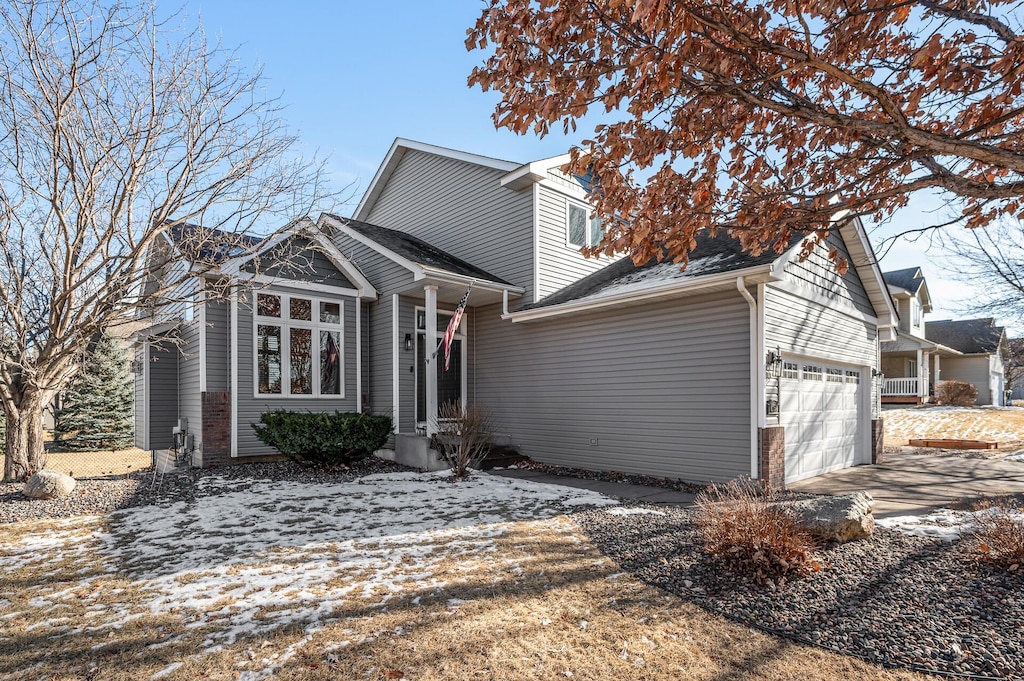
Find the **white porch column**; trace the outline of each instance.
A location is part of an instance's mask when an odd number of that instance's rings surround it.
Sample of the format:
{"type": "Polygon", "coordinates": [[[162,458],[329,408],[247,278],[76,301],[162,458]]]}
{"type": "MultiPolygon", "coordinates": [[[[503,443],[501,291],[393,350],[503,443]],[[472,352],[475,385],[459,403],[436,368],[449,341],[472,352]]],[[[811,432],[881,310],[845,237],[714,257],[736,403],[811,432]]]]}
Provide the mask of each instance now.
{"type": "Polygon", "coordinates": [[[437,358],[434,352],[437,346],[437,293],[438,287],[434,285],[425,285],[425,345],[425,356],[426,360],[425,373],[425,387],[426,429],[428,437],[436,433],[438,424],[437,406],[437,358]]]}
{"type": "Polygon", "coordinates": [[[941,379],[940,356],[937,352],[934,356],[934,364],[933,383],[937,386],[941,379]]]}
{"type": "Polygon", "coordinates": [[[926,386],[924,374],[928,373],[928,368],[924,366],[925,356],[925,351],[918,347],[918,397],[924,397],[927,393],[925,392],[926,386]]]}

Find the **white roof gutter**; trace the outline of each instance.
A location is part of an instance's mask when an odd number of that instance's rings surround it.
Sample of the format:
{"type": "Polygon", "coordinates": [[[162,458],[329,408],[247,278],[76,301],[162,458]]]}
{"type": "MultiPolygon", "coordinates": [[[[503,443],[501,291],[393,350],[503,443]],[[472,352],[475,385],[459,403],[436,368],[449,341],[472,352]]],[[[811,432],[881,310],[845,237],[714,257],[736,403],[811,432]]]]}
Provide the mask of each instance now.
{"type": "Polygon", "coordinates": [[[771,264],[757,266],[719,274],[695,277],[689,280],[678,280],[640,290],[634,290],[569,301],[551,306],[503,314],[501,319],[510,320],[514,323],[531,321],[574,313],[586,312],[616,305],[626,302],[637,302],[693,292],[716,286],[733,285],[738,276],[744,278],[752,284],[776,279],[771,270],[771,264]]]}

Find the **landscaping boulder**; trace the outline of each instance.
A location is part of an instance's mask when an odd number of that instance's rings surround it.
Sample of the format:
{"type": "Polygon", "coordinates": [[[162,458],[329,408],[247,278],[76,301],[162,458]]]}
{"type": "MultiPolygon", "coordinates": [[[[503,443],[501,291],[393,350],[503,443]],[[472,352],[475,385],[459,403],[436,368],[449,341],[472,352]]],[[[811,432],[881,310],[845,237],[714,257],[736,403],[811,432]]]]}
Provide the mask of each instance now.
{"type": "Polygon", "coordinates": [[[872,536],[874,529],[874,519],[872,513],[874,506],[874,500],[868,492],[819,497],[812,499],[793,501],[786,504],[794,514],[798,521],[816,538],[826,541],[845,542],[872,536]]]}
{"type": "Polygon", "coordinates": [[[41,470],[30,477],[26,483],[23,492],[28,497],[39,499],[48,499],[60,497],[70,494],[76,486],[76,482],[73,477],[54,470],[41,470]]]}

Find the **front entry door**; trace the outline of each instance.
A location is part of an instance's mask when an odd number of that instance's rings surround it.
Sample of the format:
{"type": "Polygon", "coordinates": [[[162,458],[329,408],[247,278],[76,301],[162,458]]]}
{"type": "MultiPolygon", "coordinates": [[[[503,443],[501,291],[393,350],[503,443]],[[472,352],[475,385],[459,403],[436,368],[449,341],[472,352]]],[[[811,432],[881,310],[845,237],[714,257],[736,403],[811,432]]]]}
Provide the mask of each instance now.
{"type": "Polygon", "coordinates": [[[437,377],[437,404],[439,409],[453,402],[461,405],[464,399],[465,381],[465,360],[464,353],[466,317],[464,315],[460,329],[453,340],[448,371],[444,366],[444,348],[440,345],[452,313],[439,311],[437,323],[437,337],[431,342],[427,342],[425,327],[424,310],[416,309],[416,324],[417,322],[415,376],[416,418],[417,428],[425,428],[427,419],[426,408],[426,384],[427,358],[437,349],[437,354],[433,362],[437,377]]]}

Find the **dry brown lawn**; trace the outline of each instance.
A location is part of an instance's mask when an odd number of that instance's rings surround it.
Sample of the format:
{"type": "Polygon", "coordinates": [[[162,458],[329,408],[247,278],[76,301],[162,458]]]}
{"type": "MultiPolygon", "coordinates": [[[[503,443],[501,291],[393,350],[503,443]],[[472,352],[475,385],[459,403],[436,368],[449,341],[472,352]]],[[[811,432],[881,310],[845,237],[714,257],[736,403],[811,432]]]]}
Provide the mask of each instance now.
{"type": "MultiPolygon", "coordinates": [[[[912,672],[885,670],[865,662],[769,636],[708,613],[679,598],[638,582],[600,554],[566,516],[495,525],[493,549],[483,553],[460,549],[458,538],[445,531],[421,538],[432,558],[429,574],[384,598],[374,587],[361,591],[358,571],[338,577],[338,583],[265,609],[266,621],[294,611],[294,623],[210,647],[209,640],[225,634],[233,608],[244,606],[229,595],[202,605],[184,600],[170,607],[154,607],[156,586],[139,576],[131,577],[106,555],[108,519],[89,517],[57,522],[28,522],[0,527],[0,678],[73,680],[198,679],[487,679],[514,681],[525,679],[680,679],[708,681],[758,679],[926,679],[912,672]],[[317,614],[323,624],[310,628],[305,617],[332,588],[353,588],[343,606],[317,614]]],[[[182,587],[201,585],[215,576],[202,570],[174,575],[182,587]]],[[[406,567],[411,573],[424,568],[412,559],[406,567]]]]}
{"type": "Polygon", "coordinates": [[[883,412],[886,445],[905,446],[911,438],[940,438],[981,440],[998,443],[1000,451],[1011,451],[1024,447],[1024,408],[984,408],[972,407],[964,408],[923,406],[914,408],[887,410],[883,412]]]}
{"type": "MultiPolygon", "coordinates": [[[[47,469],[63,472],[77,478],[99,477],[132,473],[150,467],[152,462],[150,452],[133,447],[125,450],[107,450],[83,452],[67,452],[51,451],[47,453],[47,469]]],[[[0,454],[0,464],[4,457],[0,454]]]]}

